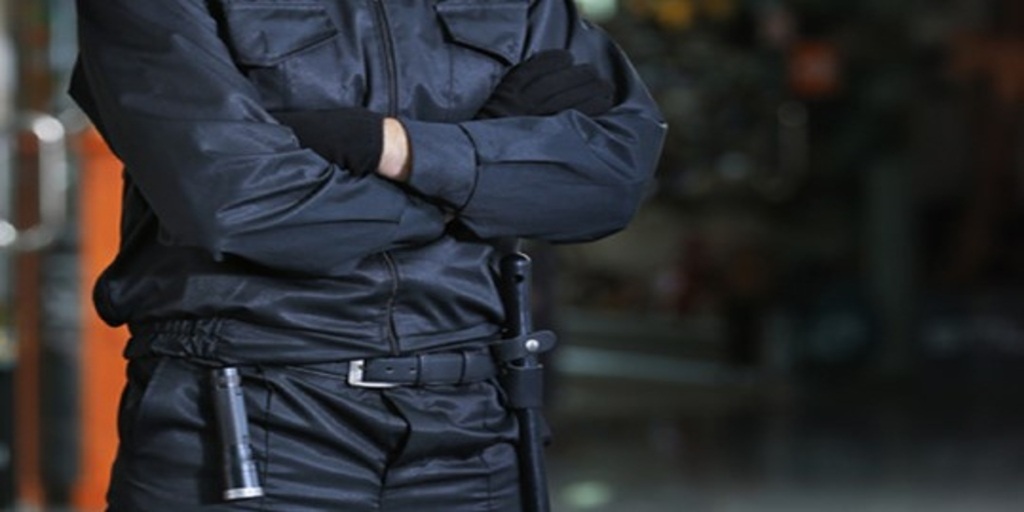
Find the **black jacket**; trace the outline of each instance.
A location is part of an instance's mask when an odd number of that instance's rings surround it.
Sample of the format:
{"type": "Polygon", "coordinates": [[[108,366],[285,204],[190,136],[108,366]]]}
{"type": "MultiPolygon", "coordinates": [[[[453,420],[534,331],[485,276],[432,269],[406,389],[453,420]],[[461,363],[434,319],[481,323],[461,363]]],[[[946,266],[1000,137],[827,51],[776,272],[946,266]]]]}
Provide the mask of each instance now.
{"type": "Polygon", "coordinates": [[[652,178],[665,130],[660,114],[626,58],[601,30],[578,18],[569,0],[79,0],[80,65],[70,91],[125,165],[121,248],[96,285],[95,300],[100,315],[111,325],[128,324],[133,334],[128,356],[150,350],[232,362],[333,360],[441,348],[497,336],[503,315],[495,283],[496,250],[484,240],[514,236],[564,242],[593,240],[623,228],[635,212],[652,178]],[[293,133],[269,114],[277,110],[324,109],[358,105],[401,119],[409,134],[414,165],[408,187],[374,176],[358,177],[300,147],[293,133]],[[506,70],[539,50],[569,48],[577,62],[591,62],[617,89],[616,107],[595,119],[570,110],[554,116],[472,120],[506,70]]]}

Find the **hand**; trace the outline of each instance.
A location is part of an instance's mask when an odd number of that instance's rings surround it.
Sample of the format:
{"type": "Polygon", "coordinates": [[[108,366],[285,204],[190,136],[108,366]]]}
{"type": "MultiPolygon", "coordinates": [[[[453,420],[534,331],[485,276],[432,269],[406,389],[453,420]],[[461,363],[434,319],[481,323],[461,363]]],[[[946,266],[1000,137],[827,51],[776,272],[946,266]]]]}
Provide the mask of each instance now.
{"type": "Polygon", "coordinates": [[[316,152],[326,159],[347,169],[355,175],[363,175],[378,171],[385,147],[384,134],[385,129],[384,116],[363,108],[352,107],[327,110],[309,111],[273,112],[272,115],[282,124],[290,127],[298,138],[301,145],[316,152]]]}
{"type": "Polygon", "coordinates": [[[398,119],[388,117],[384,119],[384,137],[383,150],[379,165],[378,174],[393,181],[404,182],[408,181],[411,165],[411,157],[408,137],[404,127],[398,119]]]}
{"type": "Polygon", "coordinates": [[[536,54],[511,68],[476,116],[481,119],[522,115],[549,115],[572,109],[590,116],[601,115],[614,105],[614,88],[612,84],[599,76],[596,69],[590,64],[573,64],[572,54],[566,50],[548,50],[536,54]]]}

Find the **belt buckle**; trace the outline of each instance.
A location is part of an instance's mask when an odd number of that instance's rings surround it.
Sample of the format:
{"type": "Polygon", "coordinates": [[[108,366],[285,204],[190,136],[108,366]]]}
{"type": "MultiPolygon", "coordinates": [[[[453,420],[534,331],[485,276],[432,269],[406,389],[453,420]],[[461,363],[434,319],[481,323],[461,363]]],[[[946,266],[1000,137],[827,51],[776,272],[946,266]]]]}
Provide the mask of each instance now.
{"type": "Polygon", "coordinates": [[[357,359],[349,362],[349,366],[347,382],[351,386],[356,387],[376,389],[385,389],[398,387],[400,384],[396,383],[364,381],[364,371],[366,363],[365,359],[357,359]]]}

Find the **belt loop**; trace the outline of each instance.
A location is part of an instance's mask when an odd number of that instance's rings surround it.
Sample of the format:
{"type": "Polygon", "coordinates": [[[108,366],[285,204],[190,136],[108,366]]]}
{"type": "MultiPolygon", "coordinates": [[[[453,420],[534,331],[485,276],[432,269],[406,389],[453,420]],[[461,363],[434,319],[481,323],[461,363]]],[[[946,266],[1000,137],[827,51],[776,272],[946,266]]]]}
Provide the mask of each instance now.
{"type": "Polygon", "coordinates": [[[416,354],[416,382],[415,380],[417,386],[424,385],[425,381],[425,374],[424,355],[422,354],[416,354]]]}
{"type": "Polygon", "coordinates": [[[460,368],[459,377],[457,383],[460,385],[465,383],[468,370],[469,362],[469,356],[467,351],[459,351],[460,359],[460,368]]]}

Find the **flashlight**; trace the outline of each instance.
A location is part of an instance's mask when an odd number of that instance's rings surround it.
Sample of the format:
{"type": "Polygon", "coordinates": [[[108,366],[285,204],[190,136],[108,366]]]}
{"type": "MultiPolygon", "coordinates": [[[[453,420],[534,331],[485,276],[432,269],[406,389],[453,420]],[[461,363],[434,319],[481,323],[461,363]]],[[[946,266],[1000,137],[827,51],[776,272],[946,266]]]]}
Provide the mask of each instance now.
{"type": "Polygon", "coordinates": [[[260,484],[256,465],[251,448],[247,417],[240,377],[237,368],[231,367],[213,369],[214,393],[214,404],[222,448],[223,498],[228,501],[258,497],[263,496],[264,492],[260,484]]]}

